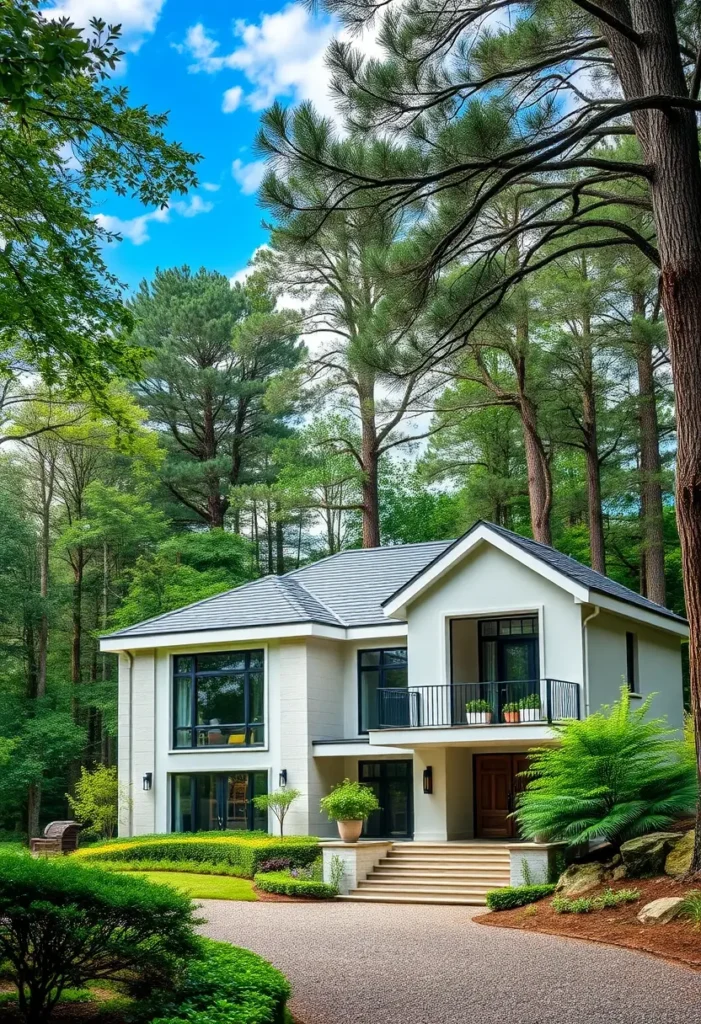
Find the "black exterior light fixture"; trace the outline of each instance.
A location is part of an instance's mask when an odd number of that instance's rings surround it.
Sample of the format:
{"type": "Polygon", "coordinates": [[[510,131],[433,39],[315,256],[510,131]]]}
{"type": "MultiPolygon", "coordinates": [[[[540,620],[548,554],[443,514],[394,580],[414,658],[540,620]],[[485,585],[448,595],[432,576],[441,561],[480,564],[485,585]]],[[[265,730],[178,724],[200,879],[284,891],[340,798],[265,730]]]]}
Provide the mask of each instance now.
{"type": "Polygon", "coordinates": [[[423,793],[429,795],[433,793],[433,779],[432,766],[427,766],[423,771],[423,793]]]}
{"type": "Polygon", "coordinates": [[[287,769],[281,769],[279,775],[279,786],[284,789],[287,784],[287,769]]]}
{"type": "Polygon", "coordinates": [[[150,771],[144,774],[142,782],[143,786],[143,790],[147,792],[151,790],[152,788],[153,775],[150,771]]]}

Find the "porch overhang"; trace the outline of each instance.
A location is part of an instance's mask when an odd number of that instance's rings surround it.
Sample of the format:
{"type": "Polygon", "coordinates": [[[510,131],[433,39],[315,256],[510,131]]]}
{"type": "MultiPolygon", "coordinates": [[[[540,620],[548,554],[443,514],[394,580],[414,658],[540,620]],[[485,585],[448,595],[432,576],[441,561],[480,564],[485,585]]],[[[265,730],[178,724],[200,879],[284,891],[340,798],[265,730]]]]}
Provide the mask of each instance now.
{"type": "Polygon", "coordinates": [[[417,728],[371,730],[369,734],[369,747],[374,751],[379,747],[390,746],[404,750],[419,747],[441,747],[452,746],[473,747],[488,750],[497,748],[508,749],[555,743],[559,740],[556,730],[546,723],[523,723],[508,725],[490,725],[482,727],[476,725],[417,728]]]}

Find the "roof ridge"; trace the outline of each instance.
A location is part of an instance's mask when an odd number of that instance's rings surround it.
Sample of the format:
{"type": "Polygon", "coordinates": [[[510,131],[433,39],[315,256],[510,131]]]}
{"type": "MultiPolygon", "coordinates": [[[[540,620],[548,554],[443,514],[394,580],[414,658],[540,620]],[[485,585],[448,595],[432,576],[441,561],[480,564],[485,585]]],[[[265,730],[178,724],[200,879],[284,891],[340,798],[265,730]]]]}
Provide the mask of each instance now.
{"type": "Polygon", "coordinates": [[[374,553],[378,551],[386,551],[394,549],[405,549],[405,548],[443,544],[450,544],[455,543],[455,539],[446,539],[417,542],[411,542],[403,544],[391,544],[381,545],[371,548],[348,548],[323,557],[307,564],[285,573],[279,578],[295,577],[306,570],[328,561],[345,555],[365,553],[374,553]]]}
{"type": "MultiPolygon", "coordinates": [[[[301,589],[317,604],[321,607],[341,626],[346,627],[347,625],[327,604],[314,594],[302,583],[298,580],[291,577],[287,580],[285,585],[293,584],[301,589]]],[[[281,581],[284,577],[278,577],[281,581]]]]}

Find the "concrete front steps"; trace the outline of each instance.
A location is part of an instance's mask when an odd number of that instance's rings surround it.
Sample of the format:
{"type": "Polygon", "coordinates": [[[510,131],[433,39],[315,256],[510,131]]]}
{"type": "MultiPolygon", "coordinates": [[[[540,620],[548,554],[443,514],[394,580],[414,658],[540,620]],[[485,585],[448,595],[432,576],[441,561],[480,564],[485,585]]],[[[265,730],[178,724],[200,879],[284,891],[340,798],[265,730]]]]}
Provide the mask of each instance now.
{"type": "Polygon", "coordinates": [[[485,893],[492,889],[510,885],[510,852],[502,844],[477,842],[423,843],[394,843],[387,856],[381,859],[369,876],[347,895],[337,898],[348,901],[365,902],[442,904],[476,906],[485,905],[485,893]]]}

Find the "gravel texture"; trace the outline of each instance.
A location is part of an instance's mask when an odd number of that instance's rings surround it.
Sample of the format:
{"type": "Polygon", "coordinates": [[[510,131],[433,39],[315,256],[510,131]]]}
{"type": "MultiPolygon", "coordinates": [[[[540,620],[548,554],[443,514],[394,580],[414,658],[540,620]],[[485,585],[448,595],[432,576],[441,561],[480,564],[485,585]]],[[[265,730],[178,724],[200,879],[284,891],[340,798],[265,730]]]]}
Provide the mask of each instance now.
{"type": "Polygon", "coordinates": [[[243,903],[207,901],[201,905],[207,922],[201,929],[208,936],[250,948],[269,959],[290,978],[294,992],[290,1008],[302,1024],[559,1024],[684,1024],[701,1019],[701,974],[636,953],[543,935],[528,934],[477,925],[471,919],[483,909],[445,906],[333,903],[243,903]]]}

